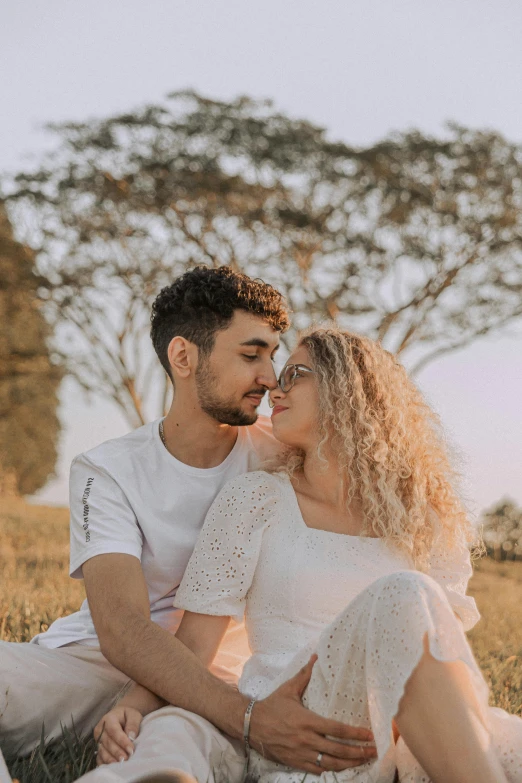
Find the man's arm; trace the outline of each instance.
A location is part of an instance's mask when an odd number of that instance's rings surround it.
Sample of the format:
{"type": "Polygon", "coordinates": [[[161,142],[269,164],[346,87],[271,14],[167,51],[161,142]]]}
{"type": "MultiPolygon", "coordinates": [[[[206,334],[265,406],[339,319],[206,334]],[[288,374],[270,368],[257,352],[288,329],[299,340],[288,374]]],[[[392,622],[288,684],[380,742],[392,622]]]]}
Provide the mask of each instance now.
{"type": "MultiPolygon", "coordinates": [[[[83,563],[83,572],[89,605],[103,654],[117,668],[168,702],[201,715],[232,737],[242,738],[244,713],[249,699],[210,673],[199,658],[178,639],[151,621],[148,591],[139,560],[131,555],[103,553],[83,563]]],[[[326,738],[367,740],[373,738],[366,729],[353,728],[332,720],[320,717],[303,707],[301,698],[311,675],[313,662],[302,671],[254,707],[251,725],[251,744],[267,757],[316,774],[315,758],[321,751],[323,769],[338,771],[360,764],[374,755],[372,748],[344,745],[326,738]]]]}
{"type": "MultiPolygon", "coordinates": [[[[94,729],[94,735],[98,745],[97,764],[112,763],[129,758],[133,752],[132,742],[138,735],[143,717],[165,705],[165,701],[140,684],[134,682],[132,686],[111,710],[103,716],[94,729]]],[[[177,632],[176,637],[197,656],[204,666],[208,667],[213,661],[230,621],[228,616],[207,616],[196,615],[190,612],[185,612],[177,632]]]]}
{"type": "Polygon", "coordinates": [[[180,640],[150,620],[149,597],[140,562],[132,556],[120,554],[106,554],[93,557],[82,565],[88,602],[103,654],[114,666],[170,703],[199,714],[217,724],[218,720],[222,728],[233,736],[241,736],[242,720],[235,720],[236,715],[246,708],[249,700],[211,674],[194,654],[180,640]],[[222,699],[227,706],[221,710],[220,705],[222,699]]]}

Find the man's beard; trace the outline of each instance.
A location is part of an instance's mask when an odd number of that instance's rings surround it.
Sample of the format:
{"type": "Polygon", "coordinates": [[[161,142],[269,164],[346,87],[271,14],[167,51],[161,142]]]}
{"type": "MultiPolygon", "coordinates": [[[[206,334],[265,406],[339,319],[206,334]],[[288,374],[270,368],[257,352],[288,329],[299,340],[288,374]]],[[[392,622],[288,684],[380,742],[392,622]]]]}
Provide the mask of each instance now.
{"type": "MultiPolygon", "coordinates": [[[[217,379],[208,366],[208,361],[203,361],[197,366],[195,377],[197,394],[201,409],[208,415],[220,423],[235,426],[246,426],[255,423],[258,417],[257,411],[254,410],[251,414],[244,411],[231,399],[224,399],[219,396],[216,390],[217,384],[217,379]]],[[[254,393],[253,389],[250,393],[254,393]]]]}

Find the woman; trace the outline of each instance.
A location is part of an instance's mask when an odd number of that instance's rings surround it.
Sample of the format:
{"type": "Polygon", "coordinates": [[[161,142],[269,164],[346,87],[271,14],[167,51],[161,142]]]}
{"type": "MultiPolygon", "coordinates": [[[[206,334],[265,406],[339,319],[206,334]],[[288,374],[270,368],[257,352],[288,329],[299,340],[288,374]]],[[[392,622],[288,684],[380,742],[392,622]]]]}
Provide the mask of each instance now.
{"type": "MultiPolygon", "coordinates": [[[[377,757],[369,750],[367,763],[336,775],[320,770],[327,757],[319,748],[315,762],[318,774],[325,780],[392,783],[397,768],[401,782],[496,783],[522,781],[522,720],[487,706],[488,690],[463,633],[479,620],[474,600],[464,594],[471,571],[467,544],[473,534],[452,484],[453,478],[438,429],[438,421],[396,359],[375,342],[330,326],[306,332],[281,374],[278,387],[270,393],[275,437],[289,448],[278,466],[237,478],[224,488],[211,508],[175,600],[186,612],[177,636],[209,665],[230,620],[245,614],[252,655],[246,664],[238,688],[253,698],[264,698],[316,654],[317,658],[303,701],[309,708],[325,716],[373,730],[377,757]]],[[[304,773],[286,768],[251,751],[249,771],[265,783],[299,783],[304,773]]],[[[123,703],[144,713],[158,705],[146,690],[136,686],[123,703]]],[[[241,774],[228,771],[229,783],[239,783],[241,774]]]]}

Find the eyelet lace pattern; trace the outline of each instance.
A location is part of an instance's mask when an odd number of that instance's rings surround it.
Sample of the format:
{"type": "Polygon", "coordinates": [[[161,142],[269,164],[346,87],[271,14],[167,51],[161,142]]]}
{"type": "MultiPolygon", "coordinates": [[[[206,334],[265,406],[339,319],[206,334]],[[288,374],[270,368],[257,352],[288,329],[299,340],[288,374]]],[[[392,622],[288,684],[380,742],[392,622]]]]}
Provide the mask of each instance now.
{"type": "MultiPolygon", "coordinates": [[[[312,711],[352,724],[373,729],[379,759],[335,775],[326,771],[316,777],[328,783],[392,783],[397,768],[401,782],[418,783],[429,780],[401,739],[394,746],[390,728],[408,679],[421,657],[426,634],[433,657],[445,661],[463,660],[469,668],[480,699],[487,705],[488,689],[462,630],[471,628],[479,617],[473,598],[464,595],[471,570],[467,549],[448,552],[434,547],[429,574],[416,572],[403,554],[393,551],[380,539],[344,535],[308,528],[302,519],[293,489],[286,475],[258,471],[238,477],[226,485],[212,506],[176,597],[176,606],[196,612],[245,618],[252,655],[245,665],[239,688],[245,694],[262,699],[299,670],[315,651],[319,656],[303,701],[312,711]]],[[[522,719],[485,706],[493,739],[510,783],[522,783],[522,719]]],[[[251,773],[265,783],[301,783],[304,774],[266,760],[254,751],[251,756],[251,773]]]]}

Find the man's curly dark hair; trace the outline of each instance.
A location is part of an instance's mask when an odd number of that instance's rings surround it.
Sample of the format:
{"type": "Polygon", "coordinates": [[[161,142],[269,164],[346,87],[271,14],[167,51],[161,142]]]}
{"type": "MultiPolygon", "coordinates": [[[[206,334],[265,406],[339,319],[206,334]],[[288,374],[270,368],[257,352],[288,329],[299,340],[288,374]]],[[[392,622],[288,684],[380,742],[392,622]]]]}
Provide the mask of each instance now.
{"type": "Polygon", "coordinates": [[[151,318],[151,338],[158,357],[167,374],[172,378],[167,352],[170,341],[176,336],[180,336],[197,345],[202,355],[209,355],[214,347],[216,332],[227,328],[232,320],[235,310],[242,310],[267,319],[274,329],[282,333],[288,329],[290,322],[284,296],[270,285],[258,279],[253,279],[226,266],[216,268],[197,266],[176,279],[172,284],[162,289],[153,303],[151,318]]]}

